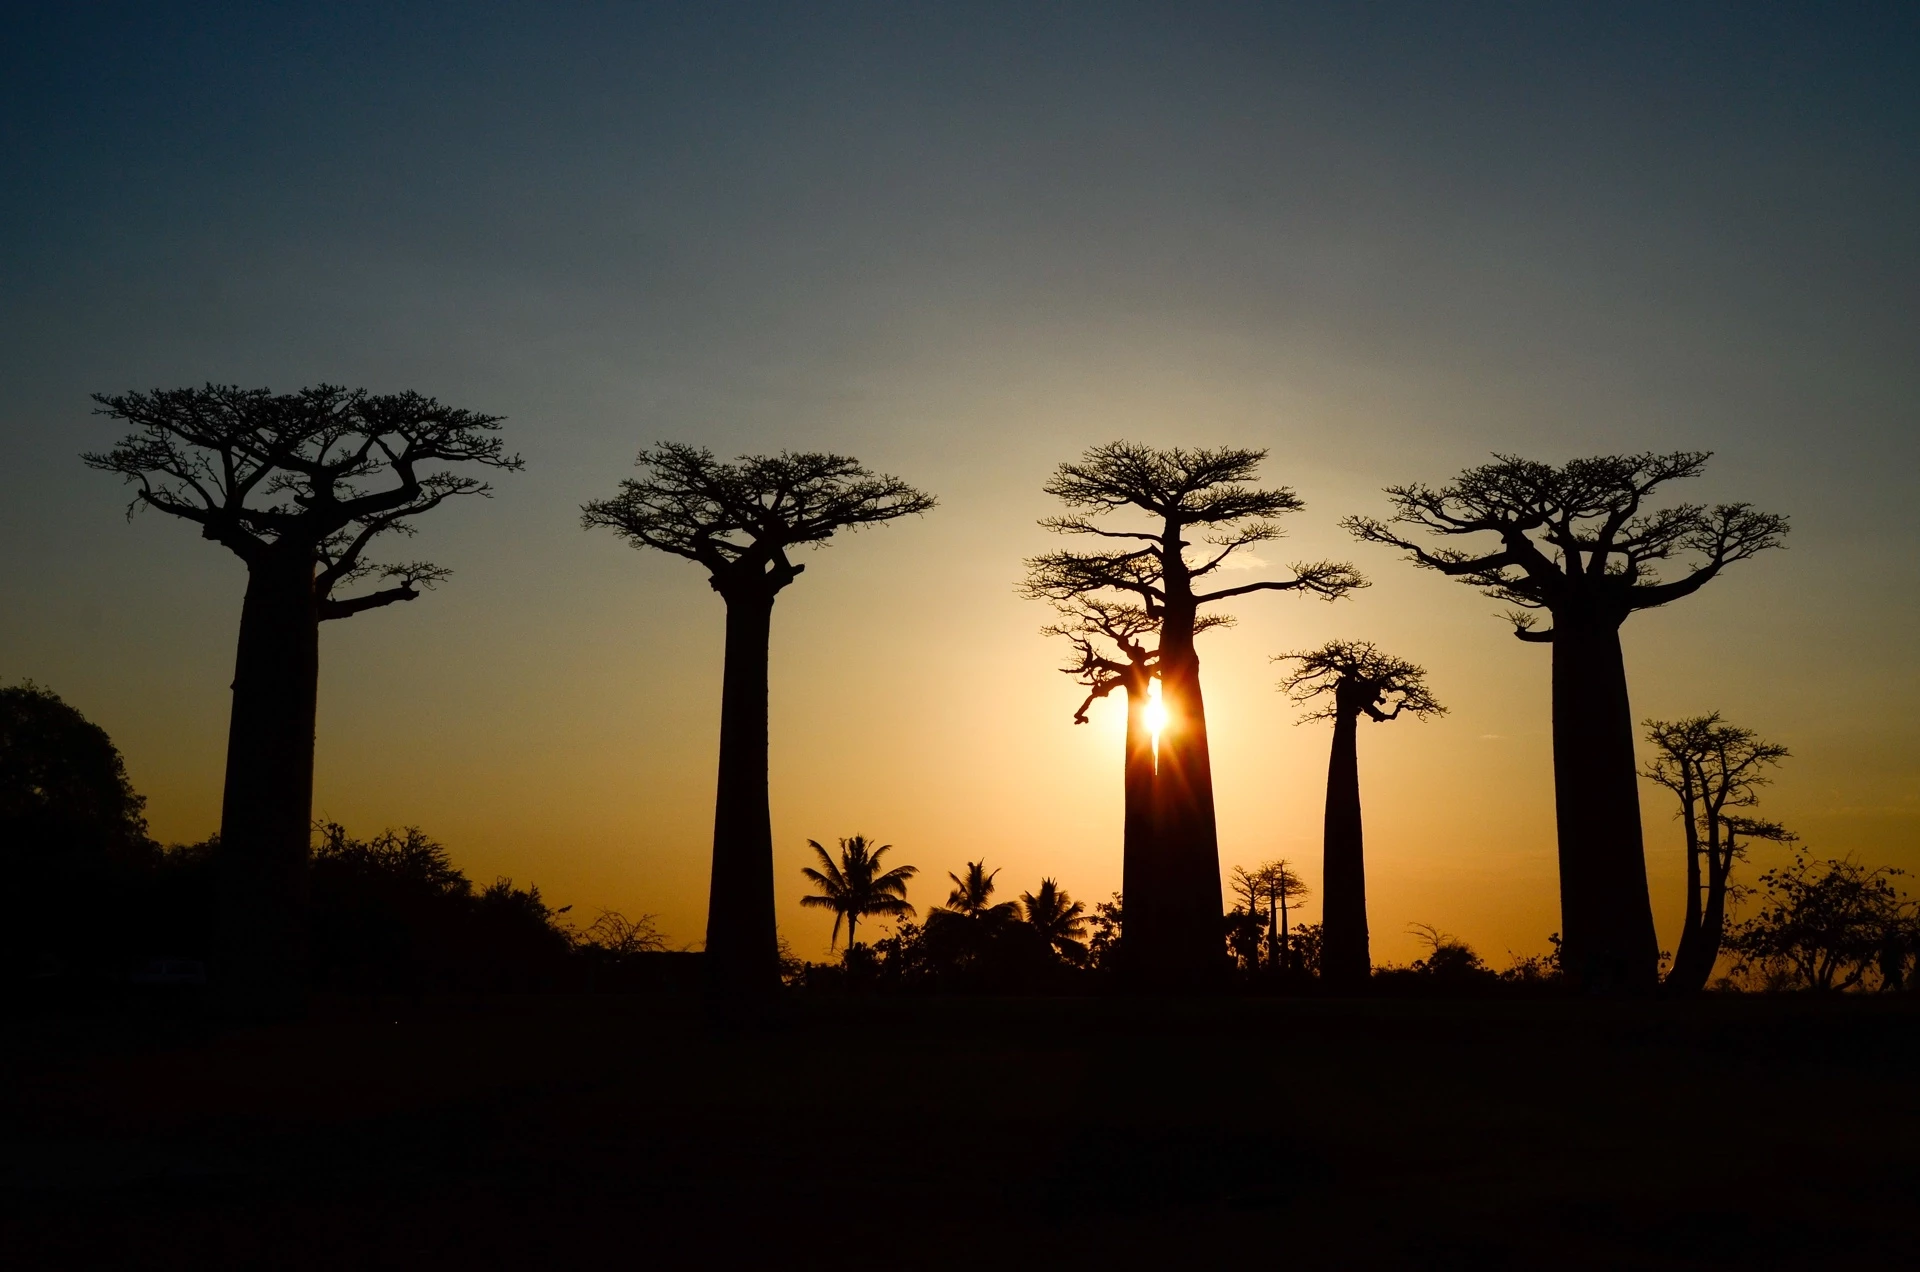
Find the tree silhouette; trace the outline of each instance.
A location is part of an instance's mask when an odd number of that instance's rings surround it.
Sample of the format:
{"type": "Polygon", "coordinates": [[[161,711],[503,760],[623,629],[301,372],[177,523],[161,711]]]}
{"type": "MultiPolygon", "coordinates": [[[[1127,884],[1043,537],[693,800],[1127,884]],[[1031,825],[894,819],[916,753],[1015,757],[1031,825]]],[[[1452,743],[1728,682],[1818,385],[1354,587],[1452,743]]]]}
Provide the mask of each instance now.
{"type": "Polygon", "coordinates": [[[1786,747],[1763,741],[1752,730],[1724,723],[1718,713],[1670,722],[1646,721],[1645,728],[1657,751],[1644,770],[1645,776],[1678,796],[1687,849],[1687,899],[1680,943],[1663,985],[1679,992],[1696,993],[1707,985],[1723,943],[1733,886],[1730,881],[1734,863],[1744,856],[1743,838],[1785,842],[1794,837],[1777,823],[1746,818],[1733,811],[1756,804],[1758,788],[1770,781],[1765,770],[1790,755],[1786,747]]]}
{"type": "Polygon", "coordinates": [[[1583,987],[1651,989],[1658,977],[1658,955],[1644,864],[1633,728],[1618,628],[1633,613],[1692,595],[1729,565],[1779,544],[1788,521],[1743,504],[1679,505],[1650,511],[1646,501],[1660,485],[1699,474],[1710,455],[1701,451],[1578,459],[1558,467],[1502,455],[1437,489],[1415,483],[1386,489],[1397,510],[1391,522],[1356,516],[1344,522],[1358,538],[1403,549],[1416,564],[1455,577],[1519,608],[1508,615],[1520,640],[1552,644],[1553,744],[1565,965],[1569,980],[1583,987]],[[1445,539],[1493,535],[1498,545],[1477,554],[1452,547],[1426,548],[1404,537],[1394,525],[1412,526],[1445,539]],[[1692,562],[1685,576],[1663,582],[1658,568],[1678,558],[1692,562]],[[1550,630],[1533,629],[1540,609],[1552,616],[1550,630]]]}
{"type": "Polygon", "coordinates": [[[1020,899],[1026,923],[1042,936],[1056,953],[1069,962],[1079,965],[1087,961],[1088,949],[1084,939],[1088,923],[1084,904],[1073,899],[1050,878],[1042,878],[1038,892],[1023,893],[1020,899]]]}
{"type": "Polygon", "coordinates": [[[767,675],[771,611],[776,597],[805,567],[788,559],[793,547],[824,545],[835,533],[928,511],[936,500],[891,476],[876,476],[847,456],[793,452],[721,462],[704,448],[665,442],[637,456],[643,477],[623,480],[618,495],[583,505],[583,525],[609,527],[635,547],[658,549],[693,561],[707,569],[710,585],[726,603],[725,665],[706,953],[708,983],[719,993],[762,992],[779,986],[768,784],[767,675]]]}
{"type": "Polygon", "coordinates": [[[1285,972],[1291,968],[1291,942],[1290,909],[1294,903],[1309,895],[1310,889],[1284,859],[1264,863],[1251,872],[1237,865],[1229,878],[1232,888],[1243,901],[1249,914],[1256,914],[1264,908],[1267,917],[1266,932],[1269,965],[1276,971],[1285,972]]]}
{"type": "Polygon", "coordinates": [[[300,972],[304,937],[320,623],[417,597],[449,573],[425,562],[373,565],[364,554],[382,536],[414,534],[413,520],[453,497],[489,494],[487,483],[446,467],[457,463],[517,471],[522,461],[503,452],[497,418],[447,406],[412,392],[382,396],[325,384],[278,396],[264,389],[212,386],[95,397],[101,414],[135,427],[108,451],[85,454],[84,462],[140,486],[128,511],[146,507],[185,519],[240,558],[249,572],[240,623],[222,810],[221,974],[237,997],[267,1004],[281,998],[300,972]],[[388,585],[350,596],[342,591],[370,577],[388,585]]]}
{"type": "Polygon", "coordinates": [[[837,939],[843,918],[848,930],[847,949],[854,948],[857,920],[870,916],[911,916],[916,910],[905,899],[908,882],[918,869],[910,864],[882,870],[881,859],[893,846],[873,845],[862,834],[840,839],[840,860],[837,865],[819,842],[808,840],[822,868],[804,867],[801,873],[820,890],[818,894],[801,897],[801,905],[832,910],[836,916],[829,946],[837,939]]]}
{"type": "Polygon", "coordinates": [[[1366,983],[1371,971],[1366,902],[1362,814],[1357,761],[1357,723],[1361,717],[1380,723],[1407,713],[1422,719],[1445,712],[1427,688],[1423,668],[1381,652],[1370,642],[1332,641],[1314,650],[1276,656],[1276,660],[1298,664],[1279,686],[1298,704],[1319,704],[1301,720],[1332,720],[1334,727],[1327,782],[1324,821],[1323,977],[1347,986],[1366,983]]]}
{"type": "Polygon", "coordinates": [[[161,863],[160,851],[148,836],[143,799],[130,785],[122,756],[105,731],[55,694],[28,682],[0,688],[0,877],[17,902],[0,925],[0,955],[17,969],[51,957],[67,962],[110,963],[129,954],[149,899],[141,896],[142,885],[161,863]],[[75,915],[84,911],[89,922],[76,924],[75,915]]]}
{"type": "Polygon", "coordinates": [[[1026,593],[1069,604],[1087,598],[1124,598],[1160,625],[1156,665],[1167,718],[1160,735],[1155,779],[1152,865],[1145,878],[1122,880],[1131,908],[1128,959],[1138,982],[1164,985],[1201,983],[1217,975],[1223,966],[1218,930],[1222,909],[1210,756],[1194,636],[1202,629],[1202,607],[1262,590],[1295,591],[1336,599],[1365,583],[1349,565],[1329,562],[1293,564],[1291,578],[1206,589],[1236,552],[1280,537],[1275,518],[1304,507],[1292,490],[1250,487],[1266,452],[1231,448],[1157,450],[1125,441],[1092,448],[1078,462],[1062,464],[1044,488],[1074,511],[1041,523],[1054,532],[1109,542],[1104,550],[1055,552],[1029,560],[1026,593]],[[1106,517],[1126,509],[1146,517],[1146,529],[1112,528],[1106,517]]]}
{"type": "Polygon", "coordinates": [[[1877,975],[1882,989],[1900,988],[1905,979],[1905,966],[1920,939],[1920,911],[1892,882],[1904,872],[1889,867],[1869,868],[1850,858],[1815,862],[1799,852],[1790,866],[1767,871],[1762,878],[1769,900],[1759,913],[1731,933],[1728,942],[1740,968],[1764,973],[1768,986],[1830,992],[1865,986],[1877,975]]]}

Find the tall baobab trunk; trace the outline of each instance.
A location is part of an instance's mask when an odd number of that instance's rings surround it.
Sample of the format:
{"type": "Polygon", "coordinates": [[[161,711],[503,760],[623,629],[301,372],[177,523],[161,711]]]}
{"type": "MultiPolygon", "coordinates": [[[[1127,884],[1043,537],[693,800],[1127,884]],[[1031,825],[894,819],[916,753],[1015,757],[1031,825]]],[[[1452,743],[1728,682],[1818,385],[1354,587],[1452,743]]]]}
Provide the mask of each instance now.
{"type": "Polygon", "coordinates": [[[1552,639],[1552,725],[1564,959],[1568,976],[1577,986],[1592,990],[1649,990],[1657,982],[1658,950],[1649,897],[1641,828],[1632,720],[1617,622],[1556,611],[1552,639]]]}
{"type": "MultiPolygon", "coordinates": [[[[1688,873],[1692,894],[1689,910],[1690,925],[1683,935],[1664,986],[1672,991],[1691,994],[1703,990],[1710,978],[1725,936],[1727,882],[1733,854],[1732,832],[1710,807],[1708,814],[1708,836],[1702,850],[1689,853],[1693,860],[1688,873]],[[1707,869],[1704,906],[1700,899],[1699,868],[1697,863],[1700,856],[1706,857],[1707,869]]],[[[1690,834],[1690,849],[1697,836],[1690,834]]]]}
{"type": "Polygon", "coordinates": [[[774,596],[762,586],[730,586],[723,594],[727,606],[723,695],[705,964],[710,988],[726,993],[757,992],[772,989],[779,981],[768,782],[768,669],[770,622],[774,596]]]}
{"type": "Polygon", "coordinates": [[[1166,719],[1161,732],[1155,786],[1156,836],[1161,865],[1162,948],[1150,978],[1172,987],[1211,983],[1225,974],[1226,956],[1221,935],[1222,906],[1215,809],[1199,661],[1193,643],[1195,612],[1190,592],[1169,572],[1163,576],[1168,598],[1163,616],[1159,668],[1166,719]]]}
{"type": "Polygon", "coordinates": [[[1162,928],[1159,903],[1163,886],[1154,830],[1155,769],[1154,740],[1146,716],[1151,697],[1151,674],[1141,667],[1129,668],[1122,683],[1127,707],[1123,781],[1124,788],[1123,871],[1122,894],[1126,914],[1121,958],[1135,964],[1144,958],[1150,966],[1162,928]]]}
{"type": "Polygon", "coordinates": [[[237,649],[220,833],[218,939],[219,978],[237,1008],[276,1011],[291,1005],[304,971],[307,885],[317,693],[318,615],[314,560],[310,549],[271,549],[250,563],[237,649]]]}
{"type": "MultiPolygon", "coordinates": [[[[1686,902],[1682,930],[1673,965],[1663,983],[1663,988],[1672,991],[1691,992],[1704,986],[1706,972],[1701,973],[1698,983],[1694,983],[1693,970],[1700,961],[1703,942],[1702,875],[1701,867],[1702,849],[1689,776],[1682,798],[1687,857],[1686,872],[1686,902]]],[[[1717,954],[1718,936],[1716,932],[1713,946],[1717,954]]]]}
{"type": "Polygon", "coordinates": [[[1347,986],[1366,984],[1371,972],[1364,866],[1362,816],[1357,761],[1358,708],[1337,701],[1327,782],[1324,815],[1322,976],[1329,982],[1347,986]]]}

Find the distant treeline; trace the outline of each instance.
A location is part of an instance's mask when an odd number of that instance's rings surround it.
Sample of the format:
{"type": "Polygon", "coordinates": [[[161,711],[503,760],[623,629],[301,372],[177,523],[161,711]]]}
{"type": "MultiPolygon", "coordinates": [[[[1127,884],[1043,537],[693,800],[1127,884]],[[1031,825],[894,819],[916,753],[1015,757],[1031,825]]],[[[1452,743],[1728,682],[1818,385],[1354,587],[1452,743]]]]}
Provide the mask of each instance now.
{"type": "MultiPolygon", "coordinates": [[[[11,974],[54,993],[110,992],[141,981],[143,970],[165,963],[165,973],[147,980],[189,988],[215,956],[223,861],[219,839],[163,847],[149,836],[143,805],[109,736],[48,690],[27,684],[0,689],[0,858],[13,900],[0,940],[11,974]]],[[[340,824],[315,826],[309,881],[306,981],[314,989],[348,993],[678,991],[698,987],[700,955],[672,949],[651,918],[602,909],[588,920],[505,877],[479,888],[455,865],[447,848],[413,826],[358,839],[340,824]]],[[[807,869],[817,893],[805,900],[846,921],[849,941],[835,962],[803,962],[782,945],[781,979],[792,990],[814,993],[1091,993],[1118,983],[1127,955],[1125,902],[1120,894],[1089,909],[1049,878],[1012,901],[995,901],[997,872],[976,861],[951,874],[947,903],[919,915],[906,899],[913,866],[881,867],[888,848],[855,836],[841,841],[837,860],[815,843],[820,869],[807,869]],[[853,940],[861,918],[890,919],[891,931],[871,942],[853,940]]],[[[1730,928],[1722,990],[1911,990],[1920,946],[1920,912],[1897,884],[1898,871],[1800,856],[1765,875],[1756,912],[1730,928]]],[[[1283,861],[1233,874],[1237,904],[1220,920],[1220,936],[1239,992],[1319,993],[1324,969],[1323,929],[1284,917],[1307,891],[1283,861]]],[[[1372,986],[1385,993],[1526,993],[1552,989],[1563,979],[1556,936],[1549,956],[1516,956],[1498,970],[1458,938],[1423,923],[1412,928],[1427,952],[1409,965],[1374,968],[1372,986]]]]}

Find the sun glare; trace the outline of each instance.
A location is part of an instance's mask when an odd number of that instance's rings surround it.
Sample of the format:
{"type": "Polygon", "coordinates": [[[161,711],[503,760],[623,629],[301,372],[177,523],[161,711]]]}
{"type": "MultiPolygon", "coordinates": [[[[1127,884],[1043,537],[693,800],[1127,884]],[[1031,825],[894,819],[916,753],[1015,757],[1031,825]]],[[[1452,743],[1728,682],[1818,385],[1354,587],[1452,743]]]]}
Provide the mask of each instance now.
{"type": "Polygon", "coordinates": [[[1167,721],[1167,712],[1162,699],[1161,682],[1156,678],[1149,682],[1148,699],[1144,714],[1144,721],[1152,737],[1156,758],[1162,731],[1167,721]]]}

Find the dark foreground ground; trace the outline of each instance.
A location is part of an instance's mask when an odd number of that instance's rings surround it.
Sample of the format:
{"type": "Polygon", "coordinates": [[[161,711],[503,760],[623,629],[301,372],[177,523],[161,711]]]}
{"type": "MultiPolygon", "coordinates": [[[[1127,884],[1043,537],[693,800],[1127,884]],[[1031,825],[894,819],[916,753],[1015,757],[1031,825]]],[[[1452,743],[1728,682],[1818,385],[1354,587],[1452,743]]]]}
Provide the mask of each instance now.
{"type": "Polygon", "coordinates": [[[1912,1267],[1920,1263],[1920,1011],[1913,1002],[1719,999],[1702,1003],[938,1000],[788,1001],[760,1024],[716,1028],[692,1004],[663,998],[481,999],[379,1009],[365,1001],[322,1004],[302,1023],[217,1029],[176,1008],[0,1024],[0,1262],[12,1267],[1011,1266],[1356,1266],[1461,1268],[1912,1267]]]}

